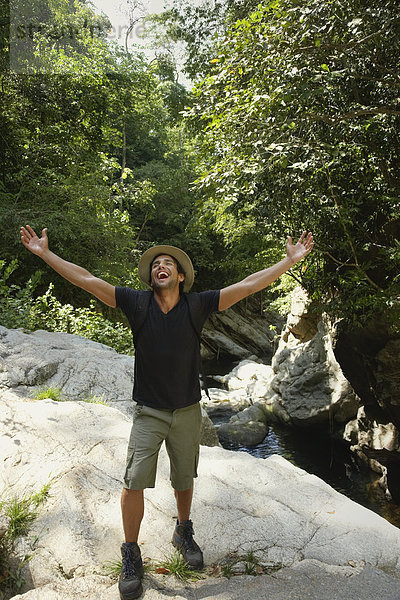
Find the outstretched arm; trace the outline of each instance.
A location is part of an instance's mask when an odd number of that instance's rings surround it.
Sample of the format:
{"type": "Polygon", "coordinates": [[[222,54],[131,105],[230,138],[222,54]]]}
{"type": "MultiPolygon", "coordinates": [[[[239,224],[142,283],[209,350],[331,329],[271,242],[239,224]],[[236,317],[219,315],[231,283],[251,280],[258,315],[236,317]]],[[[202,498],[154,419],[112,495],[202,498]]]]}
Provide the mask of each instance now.
{"type": "Polygon", "coordinates": [[[296,245],[292,243],[292,238],[288,237],[286,246],[287,252],[286,257],[277,263],[270,267],[255,273],[236,283],[221,290],[220,294],[219,307],[220,311],[227,309],[242,299],[252,294],[265,288],[277,279],[294,265],[310,253],[314,245],[312,233],[303,232],[296,245]]]}
{"type": "Polygon", "coordinates": [[[50,251],[48,247],[47,228],[43,229],[39,238],[33,229],[28,225],[25,227],[21,227],[21,242],[27,249],[44,260],[47,264],[63,277],[75,285],[87,291],[95,296],[104,303],[112,307],[116,307],[115,292],[115,287],[108,283],[94,276],[89,272],[81,267],[72,263],[66,261],[50,251]]]}

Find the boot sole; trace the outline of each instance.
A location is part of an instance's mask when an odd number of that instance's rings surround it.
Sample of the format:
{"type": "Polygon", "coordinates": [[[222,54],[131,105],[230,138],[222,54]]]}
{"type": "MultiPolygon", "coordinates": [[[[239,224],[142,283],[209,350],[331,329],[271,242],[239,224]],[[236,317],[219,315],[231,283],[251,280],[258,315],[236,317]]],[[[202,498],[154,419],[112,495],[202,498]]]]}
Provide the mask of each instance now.
{"type": "Polygon", "coordinates": [[[141,596],[143,592],[143,588],[141,584],[140,587],[134,592],[128,595],[127,594],[123,595],[121,594],[123,593],[119,592],[120,596],[120,600],[134,600],[140,596],[141,596]]]}

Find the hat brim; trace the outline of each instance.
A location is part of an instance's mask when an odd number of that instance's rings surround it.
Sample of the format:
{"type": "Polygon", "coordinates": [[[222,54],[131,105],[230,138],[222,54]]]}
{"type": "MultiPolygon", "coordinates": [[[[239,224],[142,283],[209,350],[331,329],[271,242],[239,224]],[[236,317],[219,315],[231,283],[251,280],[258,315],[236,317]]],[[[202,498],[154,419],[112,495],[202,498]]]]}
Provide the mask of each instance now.
{"type": "Polygon", "coordinates": [[[140,279],[149,286],[151,286],[150,275],[150,266],[153,260],[159,255],[164,254],[171,256],[179,262],[184,272],[185,276],[183,290],[187,293],[191,288],[194,281],[194,270],[192,262],[188,255],[183,251],[177,247],[166,245],[160,245],[149,248],[141,257],[138,266],[138,271],[140,279]]]}

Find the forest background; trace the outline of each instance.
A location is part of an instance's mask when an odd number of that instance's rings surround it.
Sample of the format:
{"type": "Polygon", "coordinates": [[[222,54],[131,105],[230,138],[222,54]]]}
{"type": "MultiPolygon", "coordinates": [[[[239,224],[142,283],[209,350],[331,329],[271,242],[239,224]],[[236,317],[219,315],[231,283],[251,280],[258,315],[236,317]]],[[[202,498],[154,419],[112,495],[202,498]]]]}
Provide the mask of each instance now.
{"type": "Polygon", "coordinates": [[[370,3],[365,0],[272,0],[259,3],[252,0],[205,0],[195,6],[187,0],[172,0],[164,12],[146,19],[146,32],[156,56],[151,61],[136,48],[120,46],[107,40],[108,19],[95,13],[90,4],[77,0],[15,0],[1,7],[0,212],[0,323],[8,327],[40,328],[77,333],[112,345],[121,352],[131,351],[131,339],[119,313],[102,306],[58,276],[21,246],[19,226],[29,224],[38,231],[47,226],[51,250],[115,285],[140,287],[136,267],[140,254],[153,244],[164,243],[182,247],[192,257],[196,271],[195,290],[219,289],[283,257],[286,235],[298,236],[303,229],[312,231],[317,242],[313,254],[260,296],[260,308],[286,310],[288,294],[300,282],[319,309],[351,329],[366,327],[374,319],[390,335],[399,335],[400,297],[400,20],[397,0],[370,3]],[[178,42],[185,48],[184,72],[194,84],[193,90],[180,85],[173,49],[178,42]],[[25,21],[15,22],[15,15],[24,15],[25,21]]]}

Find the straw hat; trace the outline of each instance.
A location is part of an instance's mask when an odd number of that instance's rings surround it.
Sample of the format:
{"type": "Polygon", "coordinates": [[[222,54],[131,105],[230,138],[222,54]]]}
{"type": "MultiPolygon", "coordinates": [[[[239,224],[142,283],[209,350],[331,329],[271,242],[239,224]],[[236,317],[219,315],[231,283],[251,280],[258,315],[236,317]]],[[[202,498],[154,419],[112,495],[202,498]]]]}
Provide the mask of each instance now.
{"type": "Polygon", "coordinates": [[[185,274],[184,285],[184,292],[188,292],[192,287],[194,280],[194,271],[192,262],[188,255],[183,251],[177,247],[166,245],[158,245],[148,249],[141,257],[138,266],[138,271],[140,279],[145,283],[150,286],[150,265],[157,256],[165,254],[173,257],[179,262],[185,274]]]}

